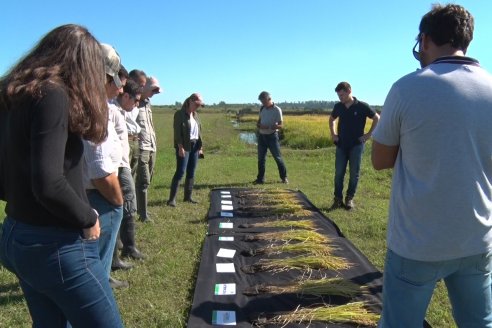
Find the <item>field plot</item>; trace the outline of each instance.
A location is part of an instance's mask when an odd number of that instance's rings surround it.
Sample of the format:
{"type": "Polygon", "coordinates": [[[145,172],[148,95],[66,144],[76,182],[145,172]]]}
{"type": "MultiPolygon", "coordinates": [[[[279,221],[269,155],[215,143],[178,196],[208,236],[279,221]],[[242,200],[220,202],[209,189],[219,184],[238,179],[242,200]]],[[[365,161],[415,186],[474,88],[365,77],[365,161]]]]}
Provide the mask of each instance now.
{"type": "MultiPolygon", "coordinates": [[[[130,289],[116,291],[116,297],[126,327],[138,327],[147,328],[160,327],[169,328],[186,327],[200,260],[201,249],[208,229],[206,217],[209,209],[209,195],[212,188],[251,188],[257,172],[256,147],[242,142],[239,138],[239,131],[233,127],[230,116],[224,113],[211,110],[202,113],[205,159],[199,161],[196,176],[196,199],[201,202],[195,206],[182,203],[182,188],[178,196],[178,208],[164,206],[169,194],[169,186],[175,167],[174,151],[172,145],[172,123],[174,110],[154,108],[154,122],[157,132],[158,146],[156,172],[149,191],[150,211],[155,219],[153,224],[137,224],[137,245],[148,257],[146,261],[134,263],[135,267],[127,272],[116,272],[114,277],[129,281],[130,289]]],[[[340,209],[329,211],[332,200],[335,148],[299,149],[283,146],[282,151],[287,166],[290,183],[289,188],[302,190],[313,204],[336,223],[351,242],[381,271],[384,263],[387,214],[391,181],[391,171],[377,172],[372,169],[370,162],[371,146],[368,142],[363,158],[360,185],[355,201],[356,209],[350,212],[340,209]]],[[[31,322],[27,307],[15,276],[0,266],[0,327],[31,327],[31,322]]],[[[433,327],[454,327],[449,303],[443,284],[439,283],[429,308],[427,318],[433,327]]],[[[276,189],[280,187],[277,168],[270,155],[267,160],[265,189],[276,189]]],[[[321,129],[328,129],[328,117],[324,114],[320,119],[321,129]]]]}

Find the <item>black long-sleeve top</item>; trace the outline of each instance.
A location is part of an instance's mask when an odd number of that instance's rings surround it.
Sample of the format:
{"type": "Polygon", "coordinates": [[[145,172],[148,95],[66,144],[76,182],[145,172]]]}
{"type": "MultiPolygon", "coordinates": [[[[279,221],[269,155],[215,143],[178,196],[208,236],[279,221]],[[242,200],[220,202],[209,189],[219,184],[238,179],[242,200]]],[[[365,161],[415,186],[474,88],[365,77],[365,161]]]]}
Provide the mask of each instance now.
{"type": "Polygon", "coordinates": [[[89,205],[83,182],[84,163],[83,158],[83,145],[81,137],[68,131],[68,117],[70,101],[64,88],[52,86],[44,89],[42,98],[23,97],[10,104],[8,111],[0,111],[1,142],[0,157],[0,191],[0,195],[7,203],[5,211],[9,217],[27,224],[46,226],[55,226],[76,229],[88,228],[94,225],[98,216],[89,205]]]}

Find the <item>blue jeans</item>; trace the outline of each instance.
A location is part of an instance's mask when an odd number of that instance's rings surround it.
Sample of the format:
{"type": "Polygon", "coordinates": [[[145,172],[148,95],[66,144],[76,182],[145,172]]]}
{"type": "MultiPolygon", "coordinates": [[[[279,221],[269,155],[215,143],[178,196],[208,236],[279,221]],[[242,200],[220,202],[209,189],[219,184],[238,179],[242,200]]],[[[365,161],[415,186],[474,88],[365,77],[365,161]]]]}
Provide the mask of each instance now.
{"type": "Polygon", "coordinates": [[[281,155],[280,148],[279,138],[277,132],[268,135],[264,134],[258,134],[258,170],[257,181],[264,181],[265,171],[265,167],[267,151],[269,150],[273,157],[278,167],[279,175],[282,180],[287,178],[287,171],[281,155]]]}
{"type": "Polygon", "coordinates": [[[388,249],[387,252],[383,280],[383,313],[378,327],[396,327],[400,328],[411,327],[422,327],[423,320],[437,281],[443,279],[446,285],[453,310],[453,315],[458,327],[492,327],[491,266],[491,254],[481,254],[452,260],[433,262],[426,262],[407,259],[400,256],[388,249]]]}
{"type": "Polygon", "coordinates": [[[175,148],[176,164],[176,169],[175,173],[173,177],[173,181],[180,181],[186,172],[186,179],[194,179],[195,172],[198,161],[198,157],[200,148],[199,144],[196,142],[192,143],[190,152],[186,151],[184,157],[180,157],[178,148],[175,148]]]}
{"type": "Polygon", "coordinates": [[[87,195],[88,195],[89,202],[94,209],[99,213],[99,219],[101,232],[99,240],[99,252],[101,261],[107,275],[108,281],[111,271],[111,266],[114,249],[116,244],[117,236],[121,224],[123,213],[122,206],[116,206],[111,204],[96,190],[90,190],[87,195]]]}
{"type": "Polygon", "coordinates": [[[2,227],[2,236],[0,242],[0,260],[6,268],[17,276],[27,302],[28,308],[33,321],[33,327],[42,327],[65,328],[68,320],[73,327],[123,327],[117,305],[106,274],[99,257],[98,240],[83,240],[79,231],[53,227],[42,227],[25,224],[8,217],[2,227]]]}
{"type": "Polygon", "coordinates": [[[338,198],[343,198],[343,184],[346,171],[347,163],[349,164],[350,177],[348,187],[346,194],[347,198],[353,198],[356,192],[360,173],[360,169],[363,151],[364,151],[364,144],[360,144],[348,149],[337,146],[336,148],[335,171],[334,186],[335,184],[334,196],[338,198]]]}

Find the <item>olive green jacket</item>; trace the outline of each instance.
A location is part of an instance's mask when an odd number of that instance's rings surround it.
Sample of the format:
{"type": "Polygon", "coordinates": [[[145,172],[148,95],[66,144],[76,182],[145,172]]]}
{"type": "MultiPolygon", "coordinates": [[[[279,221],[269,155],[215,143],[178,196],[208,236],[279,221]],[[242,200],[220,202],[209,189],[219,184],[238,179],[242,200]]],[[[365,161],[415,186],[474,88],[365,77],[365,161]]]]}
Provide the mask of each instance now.
{"type": "MultiPolygon", "coordinates": [[[[191,151],[190,133],[191,129],[190,116],[185,110],[182,109],[175,112],[174,117],[174,125],[173,123],[174,131],[174,147],[177,148],[178,144],[182,144],[185,151],[191,151]]],[[[199,129],[199,134],[198,145],[201,149],[202,142],[202,138],[201,133],[202,129],[200,120],[197,112],[194,112],[194,119],[197,121],[199,129]]]]}

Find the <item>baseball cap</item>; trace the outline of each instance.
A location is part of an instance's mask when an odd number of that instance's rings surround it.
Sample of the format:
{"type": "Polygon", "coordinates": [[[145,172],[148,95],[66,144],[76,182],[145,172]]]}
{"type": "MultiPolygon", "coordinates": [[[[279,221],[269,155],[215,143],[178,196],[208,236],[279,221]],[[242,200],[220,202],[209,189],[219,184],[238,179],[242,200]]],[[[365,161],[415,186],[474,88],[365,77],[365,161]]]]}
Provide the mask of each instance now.
{"type": "Polygon", "coordinates": [[[145,87],[145,90],[148,91],[152,91],[156,93],[161,93],[162,91],[159,83],[156,77],[148,77],[147,80],[145,87]]]}
{"type": "Polygon", "coordinates": [[[101,46],[103,53],[105,66],[105,70],[106,74],[112,77],[115,84],[117,88],[121,88],[123,86],[121,81],[118,75],[121,65],[121,60],[119,55],[116,51],[112,46],[108,44],[102,43],[101,46]]]}

